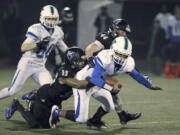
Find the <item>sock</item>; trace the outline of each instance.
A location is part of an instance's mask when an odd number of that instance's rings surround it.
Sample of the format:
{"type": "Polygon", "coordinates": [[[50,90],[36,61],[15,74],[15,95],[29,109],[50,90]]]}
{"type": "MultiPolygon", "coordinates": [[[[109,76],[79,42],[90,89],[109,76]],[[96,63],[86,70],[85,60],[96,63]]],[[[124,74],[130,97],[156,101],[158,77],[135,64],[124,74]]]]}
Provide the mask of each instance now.
{"type": "Polygon", "coordinates": [[[62,110],[58,108],[59,109],[55,110],[54,115],[55,117],[59,117],[59,112],[62,110]]]}
{"type": "Polygon", "coordinates": [[[75,114],[74,110],[67,110],[65,117],[67,119],[75,122],[75,114]]]}
{"type": "Polygon", "coordinates": [[[0,99],[1,99],[5,98],[9,96],[8,88],[5,88],[1,90],[0,93],[0,99]]]}
{"type": "Polygon", "coordinates": [[[109,112],[104,111],[102,107],[99,107],[97,111],[94,115],[93,118],[100,119],[106,114],[109,112]]]}

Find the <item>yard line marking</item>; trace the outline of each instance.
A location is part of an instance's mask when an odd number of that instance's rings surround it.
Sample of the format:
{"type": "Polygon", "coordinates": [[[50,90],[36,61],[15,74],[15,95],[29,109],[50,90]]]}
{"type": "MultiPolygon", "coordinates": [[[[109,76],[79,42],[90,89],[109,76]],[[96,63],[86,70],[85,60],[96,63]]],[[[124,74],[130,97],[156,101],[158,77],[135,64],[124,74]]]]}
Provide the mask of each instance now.
{"type": "MultiPolygon", "coordinates": [[[[128,125],[135,125],[133,124],[139,125],[141,125],[144,124],[142,125],[147,124],[158,124],[163,123],[168,124],[175,123],[179,123],[180,121],[154,121],[150,122],[138,122],[132,123],[128,123],[128,125]]],[[[112,124],[110,125],[117,126],[122,125],[120,123],[118,124],[112,124]]]]}

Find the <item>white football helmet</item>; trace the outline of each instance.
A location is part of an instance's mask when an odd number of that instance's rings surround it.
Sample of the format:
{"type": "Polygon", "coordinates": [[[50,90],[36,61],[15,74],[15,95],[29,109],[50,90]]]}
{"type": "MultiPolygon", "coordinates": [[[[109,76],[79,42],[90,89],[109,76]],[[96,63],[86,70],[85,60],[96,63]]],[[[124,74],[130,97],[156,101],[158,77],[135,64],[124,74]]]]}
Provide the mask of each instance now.
{"type": "Polygon", "coordinates": [[[132,45],[130,41],[127,37],[117,37],[117,38],[113,40],[111,48],[111,50],[113,54],[113,58],[114,62],[116,62],[118,64],[122,65],[126,59],[130,56],[131,56],[132,52],[132,45]]]}
{"type": "Polygon", "coordinates": [[[57,8],[51,5],[47,5],[43,7],[40,14],[40,22],[46,26],[46,27],[51,28],[52,28],[60,23],[58,10],[56,9],[57,8]]]}

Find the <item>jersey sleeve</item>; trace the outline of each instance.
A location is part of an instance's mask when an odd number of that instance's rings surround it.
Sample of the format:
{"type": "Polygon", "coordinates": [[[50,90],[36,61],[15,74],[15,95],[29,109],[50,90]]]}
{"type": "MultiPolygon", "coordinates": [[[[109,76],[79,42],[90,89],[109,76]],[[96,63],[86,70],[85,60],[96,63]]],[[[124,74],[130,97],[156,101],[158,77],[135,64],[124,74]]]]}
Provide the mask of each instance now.
{"type": "Polygon", "coordinates": [[[98,53],[98,54],[95,58],[97,63],[105,70],[109,63],[110,63],[110,59],[109,59],[107,50],[102,50],[102,51],[98,53]]]}
{"type": "Polygon", "coordinates": [[[59,40],[57,42],[57,44],[56,44],[59,49],[63,52],[65,52],[68,48],[68,47],[64,41],[63,42],[64,37],[64,33],[60,27],[56,28],[58,29],[58,33],[60,36],[59,40]]]}
{"type": "Polygon", "coordinates": [[[133,58],[131,57],[130,56],[127,60],[127,62],[125,66],[125,69],[127,73],[130,73],[134,70],[135,66],[135,62],[133,58]]]}
{"type": "Polygon", "coordinates": [[[41,39],[38,28],[38,25],[34,24],[35,25],[30,26],[27,31],[26,34],[27,39],[28,38],[32,38],[38,40],[39,39],[40,40],[41,39]]]}
{"type": "Polygon", "coordinates": [[[112,42],[112,41],[108,34],[106,33],[99,33],[96,37],[96,43],[99,42],[99,45],[103,46],[103,50],[105,47],[105,49],[109,49],[112,42]]]}

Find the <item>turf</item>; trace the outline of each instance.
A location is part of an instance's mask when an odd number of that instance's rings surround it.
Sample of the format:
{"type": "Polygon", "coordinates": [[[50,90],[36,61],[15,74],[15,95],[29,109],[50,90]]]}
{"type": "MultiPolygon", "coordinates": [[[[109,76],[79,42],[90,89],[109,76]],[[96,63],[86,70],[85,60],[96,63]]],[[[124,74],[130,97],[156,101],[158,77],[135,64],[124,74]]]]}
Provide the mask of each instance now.
{"type": "MultiPolygon", "coordinates": [[[[0,135],[86,135],[94,134],[97,135],[159,135],[180,135],[180,108],[179,104],[180,98],[180,89],[179,87],[180,79],[167,79],[162,77],[150,76],[154,84],[157,84],[164,88],[164,91],[151,91],[136,82],[127,75],[121,75],[117,77],[122,81],[123,87],[120,93],[124,105],[124,109],[130,112],[142,112],[142,116],[139,120],[129,122],[126,126],[120,125],[119,120],[115,112],[110,113],[103,118],[103,121],[107,124],[108,128],[103,130],[93,129],[89,129],[85,126],[87,125],[77,124],[69,121],[62,118],[58,124],[58,129],[30,129],[27,124],[23,119],[18,112],[15,113],[12,119],[7,121],[4,116],[5,110],[14,97],[20,98],[26,92],[39,87],[33,80],[29,79],[25,84],[21,92],[14,96],[6,99],[0,100],[0,135]]],[[[15,70],[3,69],[5,70],[0,70],[0,89],[10,85],[15,70]]],[[[92,98],[90,102],[89,117],[91,117],[98,107],[100,105],[92,98]]],[[[63,109],[73,109],[73,97],[72,97],[63,103],[63,109]]]]}

